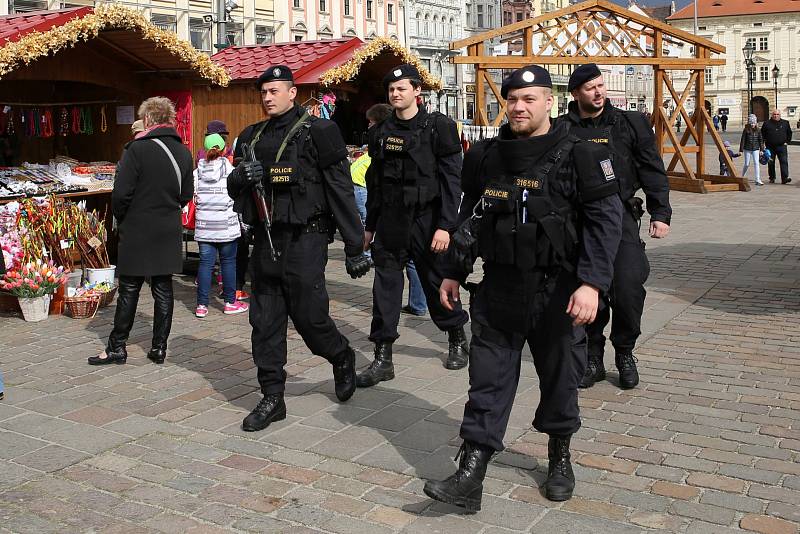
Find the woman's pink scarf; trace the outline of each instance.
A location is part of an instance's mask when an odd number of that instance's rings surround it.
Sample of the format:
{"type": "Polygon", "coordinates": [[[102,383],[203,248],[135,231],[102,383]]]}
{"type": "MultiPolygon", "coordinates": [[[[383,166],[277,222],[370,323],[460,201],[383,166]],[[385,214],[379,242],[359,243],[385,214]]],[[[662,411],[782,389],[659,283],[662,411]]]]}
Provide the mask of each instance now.
{"type": "Polygon", "coordinates": [[[174,125],[170,124],[158,124],[148,128],[143,131],[136,134],[135,139],[138,139],[148,134],[153,130],[159,128],[174,128],[174,125]]]}

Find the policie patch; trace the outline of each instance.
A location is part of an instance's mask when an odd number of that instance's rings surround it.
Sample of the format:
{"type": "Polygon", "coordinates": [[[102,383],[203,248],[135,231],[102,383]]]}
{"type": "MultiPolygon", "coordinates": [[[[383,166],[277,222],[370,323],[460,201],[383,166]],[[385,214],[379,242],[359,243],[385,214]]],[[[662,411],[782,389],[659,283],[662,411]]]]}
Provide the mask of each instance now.
{"type": "Polygon", "coordinates": [[[295,183],[295,170],[294,166],[283,163],[279,164],[270,165],[269,171],[270,183],[273,185],[289,185],[295,183]]]}
{"type": "Polygon", "coordinates": [[[616,179],[612,163],[610,159],[606,159],[599,162],[605,178],[607,182],[616,179]]]}
{"type": "Polygon", "coordinates": [[[407,149],[406,144],[406,139],[402,137],[396,136],[387,136],[385,140],[385,150],[392,152],[403,152],[407,149]]]}

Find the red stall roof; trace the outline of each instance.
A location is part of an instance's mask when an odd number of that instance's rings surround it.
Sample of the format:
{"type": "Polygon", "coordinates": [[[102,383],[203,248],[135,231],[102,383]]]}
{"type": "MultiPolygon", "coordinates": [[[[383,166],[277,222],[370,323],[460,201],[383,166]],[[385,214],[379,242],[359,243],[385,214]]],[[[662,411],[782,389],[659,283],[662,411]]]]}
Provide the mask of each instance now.
{"type": "Polygon", "coordinates": [[[358,37],[268,44],[266,45],[242,46],[226,48],[212,56],[213,61],[227,69],[231,76],[232,81],[256,80],[271,65],[285,65],[292,69],[296,84],[317,84],[321,75],[328,70],[349,60],[353,54],[363,43],[358,37]]]}
{"type": "Polygon", "coordinates": [[[67,9],[48,11],[36,11],[20,14],[0,16],[0,44],[16,41],[27,34],[34,31],[43,32],[47,31],[72,19],[82,17],[94,10],[90,7],[80,7],[67,9]]]}

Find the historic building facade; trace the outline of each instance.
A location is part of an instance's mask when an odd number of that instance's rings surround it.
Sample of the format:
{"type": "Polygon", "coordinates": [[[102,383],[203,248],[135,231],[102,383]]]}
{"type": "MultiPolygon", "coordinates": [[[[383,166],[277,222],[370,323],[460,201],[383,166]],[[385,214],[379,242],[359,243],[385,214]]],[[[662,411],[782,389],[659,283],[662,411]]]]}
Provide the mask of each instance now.
{"type": "MultiPolygon", "coordinates": [[[[800,7],[796,0],[771,0],[764,2],[744,2],[740,0],[699,0],[697,36],[709,39],[726,47],[725,65],[707,69],[704,76],[706,105],[714,113],[728,113],[730,122],[740,124],[749,111],[747,73],[743,49],[749,44],[754,47],[752,77],[752,108],[761,122],[769,117],[769,110],[776,107],[776,87],[777,91],[777,105],[783,116],[794,126],[800,115],[800,7]]],[[[693,10],[691,5],[668,17],[668,22],[678,28],[692,32],[694,27],[693,10]]],[[[686,46],[679,54],[684,57],[692,57],[695,51],[686,46]]],[[[682,77],[674,76],[677,81],[686,81],[688,73],[682,77]]]]}

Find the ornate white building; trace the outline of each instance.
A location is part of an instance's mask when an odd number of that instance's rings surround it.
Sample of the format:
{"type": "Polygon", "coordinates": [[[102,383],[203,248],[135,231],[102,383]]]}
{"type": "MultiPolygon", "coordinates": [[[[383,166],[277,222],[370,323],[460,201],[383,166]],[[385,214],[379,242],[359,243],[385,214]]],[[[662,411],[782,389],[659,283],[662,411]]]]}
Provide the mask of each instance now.
{"type": "Polygon", "coordinates": [[[441,78],[444,86],[442,91],[427,95],[429,108],[446,114],[454,119],[464,118],[463,98],[459,98],[464,70],[447,59],[455,53],[449,50],[449,43],[462,38],[464,28],[462,16],[463,7],[462,0],[407,0],[406,11],[407,45],[420,56],[421,61],[431,73],[441,78]]]}
{"type": "Polygon", "coordinates": [[[386,36],[394,38],[406,44],[406,28],[404,0],[275,0],[274,5],[275,19],[286,22],[277,33],[276,41],[298,41],[346,37],[350,36],[368,40],[378,36],[386,36]]]}
{"type": "MultiPolygon", "coordinates": [[[[727,112],[732,123],[740,124],[748,111],[747,71],[743,49],[749,42],[755,49],[752,87],[753,95],[753,110],[761,121],[767,119],[769,110],[775,107],[776,91],[778,108],[794,127],[800,115],[800,31],[800,3],[796,0],[757,0],[753,2],[738,0],[699,0],[698,9],[697,35],[709,39],[726,47],[726,65],[707,69],[705,75],[706,107],[710,107],[712,113],[727,112]],[[775,66],[777,78],[772,77],[775,66]]],[[[694,28],[692,4],[668,18],[668,22],[678,28],[692,32],[694,28]]],[[[695,51],[686,47],[679,52],[682,57],[692,57],[695,51]]]]}

